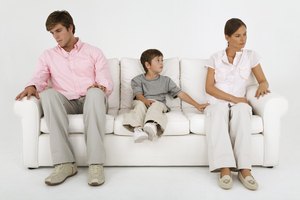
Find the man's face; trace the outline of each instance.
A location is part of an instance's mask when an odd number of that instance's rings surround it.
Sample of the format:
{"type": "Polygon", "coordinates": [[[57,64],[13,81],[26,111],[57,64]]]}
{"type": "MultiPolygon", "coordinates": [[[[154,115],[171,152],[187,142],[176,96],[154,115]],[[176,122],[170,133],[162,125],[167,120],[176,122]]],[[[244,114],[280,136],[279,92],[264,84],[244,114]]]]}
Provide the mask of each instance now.
{"type": "Polygon", "coordinates": [[[50,32],[53,36],[56,41],[61,48],[64,48],[70,45],[71,40],[73,36],[72,30],[73,28],[71,25],[68,29],[61,24],[56,24],[50,31],[50,32]]]}

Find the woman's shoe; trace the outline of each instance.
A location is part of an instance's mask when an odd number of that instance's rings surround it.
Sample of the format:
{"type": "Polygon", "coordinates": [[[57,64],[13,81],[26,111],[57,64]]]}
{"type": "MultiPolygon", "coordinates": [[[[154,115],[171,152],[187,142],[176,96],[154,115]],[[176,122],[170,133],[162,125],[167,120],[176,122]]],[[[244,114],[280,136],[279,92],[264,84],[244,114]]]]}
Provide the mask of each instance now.
{"type": "Polygon", "coordinates": [[[225,175],[221,177],[219,177],[219,181],[218,182],[220,187],[227,190],[232,188],[233,182],[233,181],[230,175],[225,175]]]}
{"type": "Polygon", "coordinates": [[[253,176],[246,176],[245,178],[243,177],[241,172],[238,172],[238,177],[241,182],[247,189],[252,190],[257,190],[258,188],[258,183],[256,181],[253,176]]]}

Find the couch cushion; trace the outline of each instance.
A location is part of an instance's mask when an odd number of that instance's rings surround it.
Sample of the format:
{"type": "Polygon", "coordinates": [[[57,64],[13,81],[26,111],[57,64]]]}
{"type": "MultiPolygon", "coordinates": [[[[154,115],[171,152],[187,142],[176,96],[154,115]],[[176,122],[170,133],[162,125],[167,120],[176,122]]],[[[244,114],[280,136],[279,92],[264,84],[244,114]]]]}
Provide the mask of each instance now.
{"type": "MultiPolygon", "coordinates": [[[[73,115],[68,115],[69,123],[69,133],[83,133],[84,131],[83,115],[81,114],[71,114],[73,115]]],[[[112,133],[114,129],[114,116],[110,115],[106,115],[106,134],[112,133]]],[[[48,133],[49,133],[49,129],[48,128],[44,117],[42,117],[41,120],[41,124],[40,128],[41,132],[48,133]]]]}
{"type": "Polygon", "coordinates": [[[109,108],[114,109],[119,109],[120,101],[119,102],[120,96],[120,73],[119,60],[115,58],[113,59],[108,59],[108,62],[112,78],[113,82],[114,85],[113,90],[111,94],[108,99],[108,104],[109,108]]]}
{"type": "MultiPolygon", "coordinates": [[[[131,82],[132,78],[142,73],[144,73],[144,70],[141,64],[139,59],[126,58],[122,58],[121,61],[120,71],[121,77],[121,100],[120,105],[121,109],[129,109],[132,107],[133,93],[132,95],[131,82]]],[[[162,73],[161,71],[161,75],[169,76],[179,87],[179,62],[178,58],[171,58],[169,59],[165,59],[164,62],[164,67],[162,73]]],[[[166,100],[166,104],[172,109],[173,108],[179,108],[180,106],[180,101],[178,98],[174,99],[170,98],[172,97],[167,96],[166,100]]]]}
{"type": "MultiPolygon", "coordinates": [[[[180,81],[182,90],[189,94],[190,96],[198,102],[203,103],[207,102],[207,95],[205,90],[205,86],[207,70],[208,69],[204,66],[207,65],[208,61],[207,59],[182,59],[180,62],[181,77],[180,81]]],[[[251,74],[251,75],[247,82],[247,86],[258,84],[253,74],[251,74]]],[[[182,108],[189,108],[193,107],[193,106],[184,102],[182,102],[182,108]]]]}
{"type": "MultiPolygon", "coordinates": [[[[166,129],[163,135],[184,135],[189,134],[189,122],[185,115],[180,111],[177,111],[173,110],[167,113],[166,113],[168,121],[166,128],[166,129]]],[[[115,122],[114,130],[114,134],[119,135],[128,135],[132,136],[132,132],[130,131],[122,125],[123,121],[123,114],[124,112],[128,112],[130,110],[126,109],[128,110],[124,110],[120,111],[120,114],[116,117],[115,122]]]]}
{"type": "MultiPolygon", "coordinates": [[[[186,109],[185,108],[184,113],[189,120],[190,124],[190,131],[191,133],[205,135],[205,114],[204,114],[200,112],[195,109],[186,109]]],[[[254,134],[261,133],[263,130],[263,124],[262,119],[260,116],[256,115],[252,115],[251,120],[251,133],[254,134]]]]}
{"type": "MultiPolygon", "coordinates": [[[[203,103],[207,101],[205,89],[205,85],[207,69],[206,70],[205,66],[208,61],[204,59],[183,59],[180,61],[181,79],[181,86],[182,90],[189,94],[192,98],[198,102],[203,103]]],[[[193,106],[184,102],[182,102],[182,108],[188,108],[193,107],[193,106]]]]}

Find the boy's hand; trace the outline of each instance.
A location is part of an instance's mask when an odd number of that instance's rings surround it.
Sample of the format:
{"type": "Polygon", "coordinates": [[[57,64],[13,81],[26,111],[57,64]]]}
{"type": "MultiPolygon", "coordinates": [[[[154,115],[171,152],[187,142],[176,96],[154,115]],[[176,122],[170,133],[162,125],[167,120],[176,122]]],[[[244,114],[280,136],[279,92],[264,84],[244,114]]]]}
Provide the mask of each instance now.
{"type": "Polygon", "coordinates": [[[156,102],[153,100],[145,99],[144,101],[143,99],[143,103],[147,106],[145,107],[150,107],[152,103],[156,102]]]}
{"type": "Polygon", "coordinates": [[[203,112],[203,111],[209,104],[210,103],[207,103],[203,104],[197,104],[199,105],[195,107],[200,111],[203,112]]]}

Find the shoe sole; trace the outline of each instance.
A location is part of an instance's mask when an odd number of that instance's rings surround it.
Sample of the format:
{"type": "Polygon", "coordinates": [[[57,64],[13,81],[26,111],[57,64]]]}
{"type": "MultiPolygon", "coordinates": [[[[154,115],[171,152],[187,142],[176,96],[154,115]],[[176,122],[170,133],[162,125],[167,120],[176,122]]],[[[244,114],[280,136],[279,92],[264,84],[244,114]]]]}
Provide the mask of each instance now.
{"type": "Polygon", "coordinates": [[[226,185],[219,183],[219,186],[223,189],[228,190],[232,188],[232,184],[230,185],[226,185]]]}
{"type": "Polygon", "coordinates": [[[104,181],[101,183],[88,183],[88,185],[93,186],[99,186],[104,184],[106,182],[104,181]]]}
{"type": "Polygon", "coordinates": [[[134,140],[135,143],[139,143],[143,142],[143,141],[148,139],[148,136],[143,136],[141,137],[140,137],[134,140]]]}
{"type": "Polygon", "coordinates": [[[77,170],[74,174],[68,176],[62,181],[57,183],[53,183],[45,181],[45,184],[51,186],[55,186],[60,184],[64,182],[65,182],[66,178],[67,180],[68,178],[73,176],[77,174],[77,170]]]}

